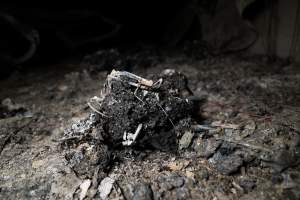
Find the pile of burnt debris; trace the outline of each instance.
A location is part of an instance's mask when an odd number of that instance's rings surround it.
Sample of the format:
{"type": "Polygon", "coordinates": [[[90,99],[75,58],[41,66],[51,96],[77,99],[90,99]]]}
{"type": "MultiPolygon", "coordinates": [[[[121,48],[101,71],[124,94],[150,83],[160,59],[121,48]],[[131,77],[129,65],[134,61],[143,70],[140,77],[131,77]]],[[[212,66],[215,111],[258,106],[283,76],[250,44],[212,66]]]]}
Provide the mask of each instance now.
{"type": "MultiPolygon", "coordinates": [[[[116,164],[124,161],[125,156],[138,159],[142,156],[151,156],[151,152],[164,152],[171,156],[181,155],[188,158],[201,158],[221,176],[233,175],[250,166],[259,168],[270,167],[274,173],[279,173],[300,163],[299,144],[300,138],[298,134],[291,133],[288,137],[280,134],[276,136],[279,141],[288,143],[288,148],[280,148],[276,150],[276,145],[269,147],[262,143],[253,143],[253,138],[266,137],[271,142],[273,135],[266,132],[262,134],[255,130],[262,129],[253,121],[245,121],[244,123],[234,124],[217,121],[210,122],[204,121],[198,124],[199,116],[195,115],[199,109],[200,98],[196,98],[188,87],[187,78],[181,73],[171,69],[166,69],[160,74],[153,74],[146,78],[124,71],[112,71],[107,77],[104,87],[99,96],[92,97],[88,103],[92,111],[86,119],[77,122],[66,129],[63,136],[60,140],[61,149],[68,166],[73,169],[77,176],[84,180],[94,180],[91,187],[95,194],[99,191],[102,195],[107,192],[101,189],[102,181],[99,187],[99,180],[106,181],[109,173],[116,164]]],[[[249,178],[243,191],[252,190],[257,183],[249,178]]],[[[167,166],[171,169],[182,169],[172,162],[167,166]]]]}
{"type": "Polygon", "coordinates": [[[191,128],[195,123],[192,117],[192,112],[195,105],[195,99],[191,98],[192,94],[187,85],[187,80],[184,75],[171,69],[166,69],[159,75],[153,75],[148,79],[143,78],[131,73],[124,71],[117,71],[113,70],[109,75],[100,96],[91,98],[88,104],[93,111],[87,119],[78,122],[66,130],[61,143],[64,150],[66,160],[78,175],[91,178],[93,176],[95,169],[101,169],[105,171],[115,156],[115,152],[128,147],[137,151],[146,150],[157,150],[174,152],[183,148],[185,144],[179,138],[192,139],[191,128]]]}

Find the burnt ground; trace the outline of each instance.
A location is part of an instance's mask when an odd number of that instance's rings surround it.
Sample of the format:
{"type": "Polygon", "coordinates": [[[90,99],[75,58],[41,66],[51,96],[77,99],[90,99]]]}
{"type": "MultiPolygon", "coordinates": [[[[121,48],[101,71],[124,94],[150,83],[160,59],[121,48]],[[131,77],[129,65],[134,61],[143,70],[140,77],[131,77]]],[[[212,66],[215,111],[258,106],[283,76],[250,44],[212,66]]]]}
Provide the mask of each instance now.
{"type": "MultiPolygon", "coordinates": [[[[56,70],[45,68],[24,73],[14,73],[9,79],[1,81],[0,96],[2,103],[0,111],[0,199],[80,199],[80,197],[99,199],[105,195],[101,186],[113,182],[108,199],[299,199],[300,195],[300,69],[297,64],[286,64],[280,61],[269,63],[263,58],[231,55],[214,57],[200,53],[187,51],[167,54],[160,50],[146,48],[133,51],[103,50],[87,57],[80,64],[68,61],[56,66],[56,70]],[[150,77],[159,74],[165,69],[174,69],[186,75],[189,87],[199,101],[199,107],[195,107],[192,114],[201,127],[191,133],[183,134],[179,140],[180,148],[176,151],[166,149],[134,148],[114,149],[104,169],[96,163],[90,176],[82,176],[69,163],[61,147],[61,140],[65,131],[72,124],[89,117],[91,110],[87,104],[90,97],[99,96],[107,75],[112,71],[111,65],[116,69],[127,70],[144,77],[150,77]],[[85,192],[86,184],[90,190],[85,192]]],[[[100,146],[100,160],[106,160],[107,149],[100,146]]],[[[83,170],[90,169],[88,164],[83,170]]],[[[91,162],[92,157],[85,162],[91,162]]]]}

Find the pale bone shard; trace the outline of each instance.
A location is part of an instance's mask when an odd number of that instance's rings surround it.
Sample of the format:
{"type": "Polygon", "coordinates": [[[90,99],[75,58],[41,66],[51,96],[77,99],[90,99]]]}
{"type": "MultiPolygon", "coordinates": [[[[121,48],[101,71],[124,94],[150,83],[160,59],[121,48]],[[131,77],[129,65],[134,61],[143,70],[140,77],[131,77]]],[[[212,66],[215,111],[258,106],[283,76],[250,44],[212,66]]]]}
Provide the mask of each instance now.
{"type": "Polygon", "coordinates": [[[128,133],[125,131],[123,136],[123,140],[125,140],[121,143],[125,146],[131,146],[136,140],[141,131],[142,127],[142,124],[139,124],[134,134],[130,133],[128,133]]]}
{"type": "Polygon", "coordinates": [[[90,189],[91,183],[92,183],[90,179],[86,179],[86,181],[85,179],[81,185],[80,184],[80,189],[81,191],[79,197],[80,200],[82,200],[86,197],[89,187],[90,189]]]}
{"type": "Polygon", "coordinates": [[[153,81],[151,80],[146,79],[131,73],[124,71],[120,71],[112,70],[112,72],[108,75],[107,79],[108,83],[108,87],[110,87],[110,84],[112,80],[115,80],[127,82],[130,85],[143,88],[152,87],[153,85],[153,81]],[[123,77],[125,77],[129,79],[130,81],[123,80],[122,76],[123,77]]]}
{"type": "Polygon", "coordinates": [[[111,192],[114,184],[115,182],[115,180],[109,177],[107,177],[103,179],[100,184],[98,188],[98,192],[100,193],[100,198],[104,200],[107,199],[107,198],[111,192]]]}
{"type": "Polygon", "coordinates": [[[92,97],[94,98],[91,98],[89,102],[87,103],[90,108],[95,112],[99,114],[103,117],[106,117],[107,119],[108,116],[102,112],[99,111],[100,106],[101,108],[101,103],[103,99],[104,98],[100,98],[96,96],[92,97]]]}

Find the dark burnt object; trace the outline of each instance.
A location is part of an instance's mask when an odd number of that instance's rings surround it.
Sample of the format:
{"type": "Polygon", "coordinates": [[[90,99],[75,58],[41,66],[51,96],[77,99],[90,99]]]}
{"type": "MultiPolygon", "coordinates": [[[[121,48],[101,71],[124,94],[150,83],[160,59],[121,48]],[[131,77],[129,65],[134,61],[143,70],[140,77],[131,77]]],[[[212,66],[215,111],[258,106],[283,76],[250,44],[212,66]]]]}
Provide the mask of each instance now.
{"type": "Polygon", "coordinates": [[[66,147],[65,157],[68,161],[70,166],[78,173],[90,177],[97,166],[104,170],[110,161],[110,152],[128,146],[138,149],[156,149],[166,151],[174,151],[178,150],[178,143],[179,139],[191,126],[192,121],[191,116],[193,106],[193,102],[186,98],[192,94],[187,86],[187,80],[184,75],[171,69],[163,70],[161,75],[152,77],[154,81],[140,77],[134,74],[124,71],[117,71],[113,70],[107,77],[107,81],[101,93],[101,97],[93,97],[88,104],[94,112],[87,119],[72,125],[65,133],[62,144],[66,147]]]}

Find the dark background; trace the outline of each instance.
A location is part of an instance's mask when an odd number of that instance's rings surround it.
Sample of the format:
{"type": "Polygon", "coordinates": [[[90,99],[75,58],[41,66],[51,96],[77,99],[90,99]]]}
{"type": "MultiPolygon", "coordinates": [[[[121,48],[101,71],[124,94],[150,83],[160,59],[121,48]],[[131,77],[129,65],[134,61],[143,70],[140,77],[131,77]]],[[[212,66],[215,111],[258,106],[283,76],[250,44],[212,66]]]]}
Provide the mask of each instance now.
{"type": "Polygon", "coordinates": [[[0,3],[0,62],[1,77],[5,77],[18,66],[32,66],[59,62],[61,60],[72,57],[77,59],[100,48],[106,48],[122,46],[130,47],[134,44],[140,43],[172,48],[182,46],[186,41],[205,40],[212,52],[216,54],[244,49],[256,39],[249,39],[250,42],[245,42],[245,38],[256,38],[255,33],[247,30],[243,20],[252,18],[265,7],[267,1],[258,1],[253,4],[240,16],[235,5],[235,1],[227,0],[218,1],[198,0],[185,1],[181,0],[124,1],[112,0],[113,1],[81,2],[71,2],[62,4],[61,2],[31,2],[25,1],[19,2],[13,1],[0,3]],[[196,10],[199,16],[191,14],[196,10]],[[230,45],[234,40],[238,41],[234,45],[230,45]],[[235,45],[243,42],[247,45],[235,45]]]}

